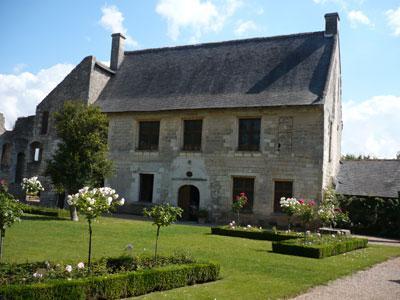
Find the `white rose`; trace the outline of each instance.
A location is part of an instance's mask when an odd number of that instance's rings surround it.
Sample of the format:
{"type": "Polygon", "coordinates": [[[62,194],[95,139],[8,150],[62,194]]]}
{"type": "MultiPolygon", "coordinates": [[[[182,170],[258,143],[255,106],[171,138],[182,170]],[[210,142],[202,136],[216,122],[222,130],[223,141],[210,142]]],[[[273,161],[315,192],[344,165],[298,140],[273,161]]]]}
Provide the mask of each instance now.
{"type": "Polygon", "coordinates": [[[125,201],[124,197],[123,199],[122,197],[118,202],[118,203],[120,206],[124,205],[125,201]]]}
{"type": "Polygon", "coordinates": [[[108,197],[107,200],[107,204],[108,206],[111,205],[112,199],[112,197],[108,197]]]}
{"type": "Polygon", "coordinates": [[[83,269],[84,268],[84,264],[85,263],[81,262],[77,264],[78,269],[83,269]]]}
{"type": "Polygon", "coordinates": [[[70,273],[71,271],[72,273],[72,266],[71,265],[67,265],[65,269],[66,271],[70,273]]]}

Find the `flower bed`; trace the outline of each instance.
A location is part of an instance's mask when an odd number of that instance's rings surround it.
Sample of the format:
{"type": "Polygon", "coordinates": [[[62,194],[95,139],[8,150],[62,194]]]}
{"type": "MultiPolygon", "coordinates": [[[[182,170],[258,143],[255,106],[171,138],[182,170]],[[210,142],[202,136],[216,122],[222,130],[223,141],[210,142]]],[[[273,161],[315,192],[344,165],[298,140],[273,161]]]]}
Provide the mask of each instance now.
{"type": "Polygon", "coordinates": [[[278,241],[299,238],[303,233],[298,233],[286,231],[277,231],[262,229],[255,227],[236,227],[232,228],[231,226],[221,226],[217,227],[211,227],[211,233],[217,235],[246,238],[259,240],[278,241]]]}
{"type": "Polygon", "coordinates": [[[184,256],[176,257],[159,257],[156,263],[151,257],[139,257],[124,256],[116,258],[105,258],[93,263],[91,271],[82,263],[75,265],[64,265],[45,262],[37,263],[28,263],[15,265],[5,264],[0,265],[0,299],[7,299],[116,299],[140,295],[155,291],[166,290],[192,284],[213,281],[217,280],[219,275],[219,265],[212,263],[200,263],[184,256]]]}
{"type": "Polygon", "coordinates": [[[273,242],[272,247],[273,252],[285,254],[316,258],[322,258],[336,255],[358,249],[367,247],[368,240],[366,239],[354,238],[343,235],[339,236],[331,235],[319,235],[309,235],[306,239],[302,238],[283,241],[273,242]]]}

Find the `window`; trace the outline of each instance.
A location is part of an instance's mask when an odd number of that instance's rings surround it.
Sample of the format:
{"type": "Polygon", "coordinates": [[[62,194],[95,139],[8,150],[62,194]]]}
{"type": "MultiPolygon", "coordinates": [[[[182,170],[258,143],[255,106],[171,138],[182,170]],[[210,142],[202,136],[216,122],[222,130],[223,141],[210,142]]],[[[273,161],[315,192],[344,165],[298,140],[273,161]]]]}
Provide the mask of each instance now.
{"type": "Polygon", "coordinates": [[[274,212],[280,212],[282,211],[280,205],[280,200],[282,197],[289,198],[293,197],[293,182],[291,181],[275,181],[274,198],[274,212]]]}
{"type": "Polygon", "coordinates": [[[139,150],[156,150],[158,149],[159,139],[159,134],[160,122],[158,121],[143,121],[139,123],[139,150]]]}
{"type": "Polygon", "coordinates": [[[1,161],[1,169],[4,169],[9,168],[11,160],[11,151],[12,147],[10,143],[5,143],[2,148],[1,161]]]}
{"type": "Polygon", "coordinates": [[[142,202],[152,202],[153,194],[154,175],[152,174],[140,174],[140,188],[139,201],[142,202]]]}
{"type": "Polygon", "coordinates": [[[185,120],[184,123],[184,137],[183,150],[194,151],[200,151],[201,149],[202,127],[202,120],[185,120]]]}
{"type": "Polygon", "coordinates": [[[260,119],[239,119],[239,137],[238,150],[243,151],[258,151],[260,144],[260,119]]]}
{"type": "Polygon", "coordinates": [[[42,145],[38,142],[33,142],[31,145],[31,161],[36,162],[40,162],[42,158],[42,145]]]}
{"type": "Polygon", "coordinates": [[[248,200],[247,204],[243,207],[243,212],[252,212],[254,197],[254,178],[248,178],[237,177],[233,178],[233,199],[241,193],[245,193],[248,199],[248,200]]]}
{"type": "Polygon", "coordinates": [[[41,132],[40,132],[42,135],[47,134],[48,128],[49,113],[48,111],[44,111],[42,115],[41,124],[41,132]]]}

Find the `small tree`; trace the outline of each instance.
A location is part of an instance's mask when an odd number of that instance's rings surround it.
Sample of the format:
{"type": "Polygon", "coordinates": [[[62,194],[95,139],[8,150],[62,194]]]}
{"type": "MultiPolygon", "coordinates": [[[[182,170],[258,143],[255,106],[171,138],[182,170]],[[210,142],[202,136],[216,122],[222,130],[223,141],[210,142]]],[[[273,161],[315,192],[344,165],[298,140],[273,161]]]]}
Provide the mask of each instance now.
{"type": "Polygon", "coordinates": [[[234,198],[232,205],[232,209],[237,215],[237,225],[240,226],[240,212],[247,203],[248,201],[248,199],[245,193],[242,192],[237,196],[234,198]]]}
{"type": "Polygon", "coordinates": [[[167,227],[177,220],[177,218],[182,216],[183,211],[180,207],[175,207],[169,204],[163,204],[154,206],[150,209],[144,209],[143,211],[145,216],[150,217],[153,221],[153,225],[157,226],[156,240],[155,245],[155,251],[154,258],[157,262],[157,256],[158,242],[160,231],[161,226],[167,227]]]}
{"type": "Polygon", "coordinates": [[[288,198],[282,197],[280,200],[280,205],[282,210],[288,217],[288,230],[290,230],[291,217],[295,214],[298,208],[299,202],[294,198],[288,198]]]}
{"type": "Polygon", "coordinates": [[[91,268],[92,237],[92,223],[96,218],[102,214],[109,212],[113,208],[118,205],[124,205],[124,198],[118,199],[119,195],[112,189],[108,187],[89,189],[88,187],[84,187],[76,194],[68,196],[68,204],[77,208],[80,212],[84,214],[87,220],[89,228],[89,236],[88,259],[88,267],[91,268]]]}
{"type": "MultiPolygon", "coordinates": [[[[102,113],[99,108],[91,105],[87,106],[79,102],[66,102],[63,108],[59,113],[55,113],[55,124],[60,142],[57,149],[52,158],[48,163],[46,173],[50,177],[58,192],[66,192],[66,194],[72,194],[77,193],[82,186],[87,186],[94,187],[103,185],[104,177],[111,175],[112,171],[112,163],[107,157],[107,131],[108,121],[106,115],[102,113]]],[[[71,212],[71,219],[77,221],[78,217],[74,206],[70,206],[71,212]]]]}
{"type": "Polygon", "coordinates": [[[4,242],[6,228],[10,227],[14,222],[19,221],[22,214],[22,210],[21,205],[18,201],[13,198],[13,196],[8,193],[6,184],[4,180],[1,180],[0,183],[0,260],[1,262],[3,251],[3,240],[4,242]]]}

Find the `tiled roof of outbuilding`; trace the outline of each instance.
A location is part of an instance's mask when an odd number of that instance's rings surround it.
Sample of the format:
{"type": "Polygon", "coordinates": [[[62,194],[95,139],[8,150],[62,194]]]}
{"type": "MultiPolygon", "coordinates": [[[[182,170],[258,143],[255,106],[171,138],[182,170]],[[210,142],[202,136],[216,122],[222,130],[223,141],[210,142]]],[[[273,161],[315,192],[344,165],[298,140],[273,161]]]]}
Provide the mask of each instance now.
{"type": "Polygon", "coordinates": [[[337,179],[337,192],[347,195],[369,196],[384,197],[398,197],[398,193],[400,190],[400,160],[357,160],[355,161],[345,161],[341,162],[339,173],[337,179]]]}
{"type": "Polygon", "coordinates": [[[303,105],[322,104],[324,92],[336,37],[324,37],[324,31],[291,35],[251,39],[167,48],[151,49],[127,52],[120,68],[109,82],[96,103],[106,112],[139,111],[153,111],[183,109],[253,107],[292,105],[303,105]]]}

